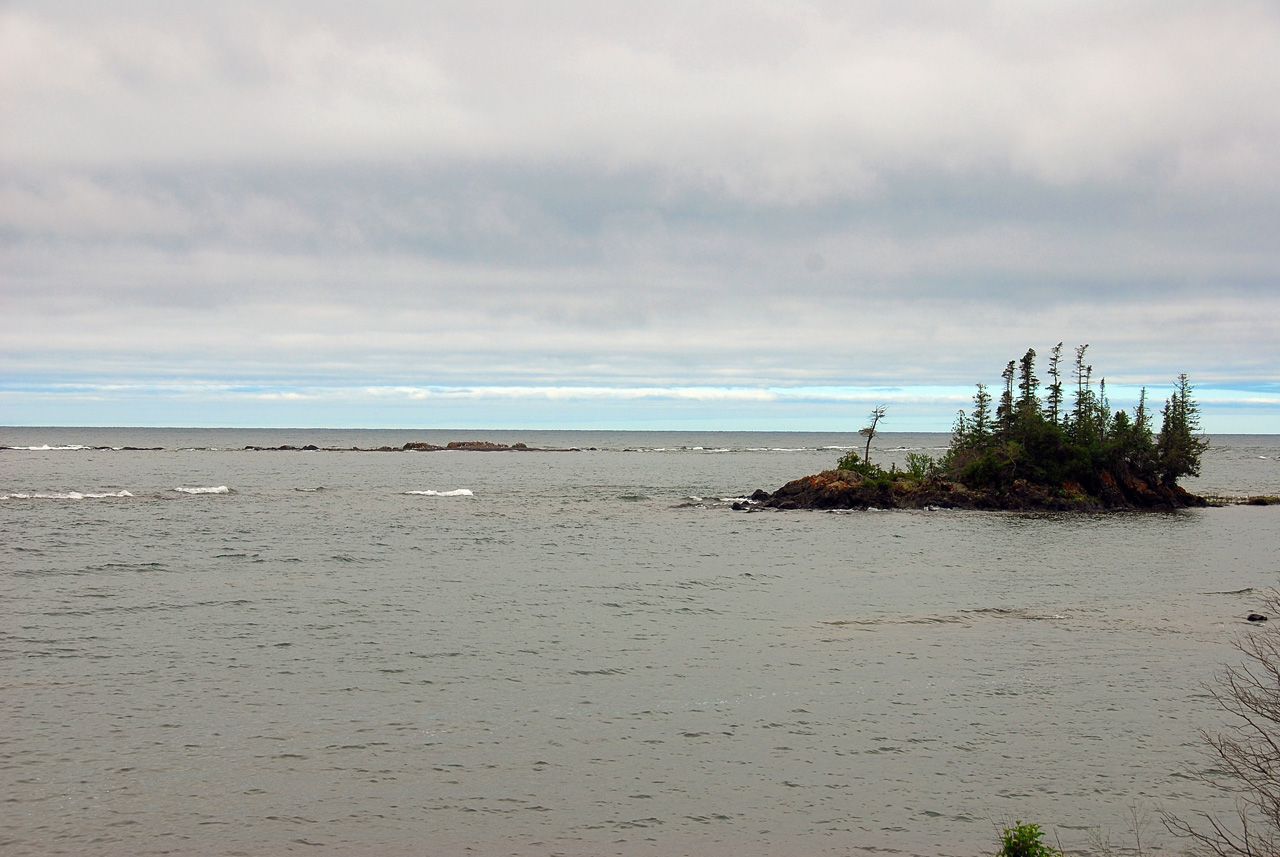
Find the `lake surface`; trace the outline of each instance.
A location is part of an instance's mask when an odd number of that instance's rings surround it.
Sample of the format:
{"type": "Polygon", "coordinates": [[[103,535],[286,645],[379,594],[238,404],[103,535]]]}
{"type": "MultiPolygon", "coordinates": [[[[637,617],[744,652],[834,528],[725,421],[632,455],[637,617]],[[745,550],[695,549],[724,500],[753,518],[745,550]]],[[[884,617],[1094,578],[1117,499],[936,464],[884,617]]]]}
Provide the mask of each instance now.
{"type": "MultiPolygon", "coordinates": [[[[1062,515],[955,512],[732,512],[732,499],[830,466],[857,434],[359,431],[0,428],[0,616],[1,848],[5,854],[386,855],[973,855],[994,850],[996,825],[1016,818],[1045,824],[1070,848],[1086,849],[1092,827],[1122,839],[1129,805],[1184,813],[1231,804],[1190,774],[1208,764],[1198,732],[1225,724],[1205,690],[1222,664],[1239,660],[1230,640],[1260,630],[1243,620],[1280,576],[1280,508],[1239,506],[1163,514],[1062,515]],[[244,445],[372,446],[474,439],[580,449],[573,452],[258,452],[244,445]],[[78,446],[159,446],[161,451],[59,449],[78,446]]],[[[1216,437],[1192,490],[1226,494],[1280,493],[1280,437],[1216,437]]],[[[884,434],[872,452],[878,462],[945,446],[946,435],[884,434]]]]}

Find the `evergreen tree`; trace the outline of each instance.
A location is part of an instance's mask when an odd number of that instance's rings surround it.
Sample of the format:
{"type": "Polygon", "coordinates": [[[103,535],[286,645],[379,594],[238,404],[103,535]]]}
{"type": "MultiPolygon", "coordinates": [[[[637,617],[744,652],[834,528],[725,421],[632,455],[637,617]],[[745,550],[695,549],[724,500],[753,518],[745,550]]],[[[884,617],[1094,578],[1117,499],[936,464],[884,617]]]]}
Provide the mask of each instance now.
{"type": "Polygon", "coordinates": [[[1014,379],[1016,371],[1016,362],[1010,359],[1002,375],[1004,382],[1004,388],[996,413],[997,431],[1001,436],[1006,436],[1012,431],[1014,411],[1014,379]]]}
{"type": "Polygon", "coordinates": [[[1198,405],[1191,397],[1192,388],[1185,373],[1178,376],[1174,392],[1165,404],[1161,431],[1156,443],[1156,462],[1159,476],[1165,485],[1173,485],[1180,476],[1199,476],[1201,454],[1208,445],[1208,440],[1199,435],[1200,430],[1198,405]]]}
{"type": "Polygon", "coordinates": [[[1034,364],[1036,353],[1033,349],[1029,349],[1019,362],[1019,381],[1018,385],[1019,395],[1015,410],[1018,422],[1023,424],[1040,416],[1040,401],[1037,394],[1040,382],[1034,373],[1034,364]]]}
{"type": "Polygon", "coordinates": [[[1077,389],[1075,395],[1075,404],[1070,425],[1071,434],[1074,441],[1081,442],[1093,437],[1092,423],[1094,414],[1094,397],[1091,387],[1092,366],[1084,364],[1084,356],[1089,344],[1083,344],[1076,348],[1075,372],[1077,383],[1077,389]]]}
{"type": "Polygon", "coordinates": [[[1140,394],[1140,398],[1135,411],[1134,422],[1137,429],[1146,435],[1149,441],[1151,437],[1151,417],[1146,408],[1146,403],[1147,389],[1143,387],[1140,394]]]}
{"type": "Polygon", "coordinates": [[[1059,418],[1062,401],[1062,387],[1059,367],[1063,343],[1059,342],[1051,351],[1048,373],[1052,381],[1048,388],[1047,403],[1049,420],[1056,426],[1059,422],[1059,418]]]}
{"type": "Polygon", "coordinates": [[[1093,427],[1097,434],[1098,443],[1106,443],[1112,418],[1109,402],[1106,392],[1105,378],[1101,378],[1098,395],[1094,404],[1095,408],[1092,421],[1093,427]]]}
{"type": "Polygon", "coordinates": [[[992,430],[991,397],[985,384],[979,383],[974,398],[974,406],[972,414],[971,429],[973,440],[979,443],[984,443],[990,438],[992,430]]]}

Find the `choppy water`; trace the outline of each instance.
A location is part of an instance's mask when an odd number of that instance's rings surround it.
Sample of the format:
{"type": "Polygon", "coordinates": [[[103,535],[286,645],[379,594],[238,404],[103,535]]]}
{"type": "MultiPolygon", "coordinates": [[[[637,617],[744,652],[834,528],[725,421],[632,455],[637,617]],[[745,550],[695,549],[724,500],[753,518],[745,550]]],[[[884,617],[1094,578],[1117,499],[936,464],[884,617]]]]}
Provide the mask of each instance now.
{"type": "MultiPolygon", "coordinates": [[[[1085,846],[1090,826],[1122,832],[1128,804],[1183,812],[1230,804],[1187,773],[1206,764],[1197,730],[1223,724],[1204,689],[1221,663],[1236,660],[1230,638],[1257,631],[1242,620],[1280,575],[1280,508],[1233,507],[1171,514],[1035,515],[950,512],[735,513],[731,498],[830,466],[851,435],[0,429],[0,447],[161,446],[165,451],[0,450],[2,802],[0,844],[5,854],[315,854],[822,855],[871,853],[974,855],[993,848],[994,824],[1017,817],[1054,827],[1067,847],[1085,846]],[[245,444],[361,446],[478,438],[584,449],[573,453],[243,452],[245,444]]],[[[1218,437],[1195,489],[1225,494],[1280,493],[1280,437],[1218,437]]],[[[946,444],[944,435],[885,435],[883,458],[946,444]]]]}

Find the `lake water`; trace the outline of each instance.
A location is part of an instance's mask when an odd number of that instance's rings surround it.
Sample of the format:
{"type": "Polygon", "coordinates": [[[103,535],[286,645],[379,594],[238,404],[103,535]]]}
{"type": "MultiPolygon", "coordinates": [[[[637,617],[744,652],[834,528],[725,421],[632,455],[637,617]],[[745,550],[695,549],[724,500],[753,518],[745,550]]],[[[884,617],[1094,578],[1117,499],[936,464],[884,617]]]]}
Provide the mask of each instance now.
{"type": "MultiPolygon", "coordinates": [[[[995,850],[996,825],[1016,818],[1045,824],[1070,848],[1086,849],[1091,827],[1123,834],[1129,805],[1184,813],[1231,804],[1191,775],[1208,764],[1198,732],[1225,724],[1205,690],[1222,664],[1240,660],[1230,640],[1260,630],[1243,620],[1280,576],[1280,508],[1239,506],[1164,514],[1042,515],[958,512],[732,512],[732,499],[830,466],[857,434],[295,431],[0,428],[0,447],[54,447],[0,450],[0,574],[1,848],[5,854],[383,855],[974,855],[995,850]],[[253,452],[244,445],[372,446],[476,439],[581,449],[575,452],[481,453],[253,452]],[[163,446],[162,452],[56,448],[78,446],[163,446]]],[[[1280,437],[1216,437],[1193,489],[1221,494],[1280,493],[1280,437]]],[[[946,445],[946,435],[884,434],[872,456],[881,462],[946,445]]]]}

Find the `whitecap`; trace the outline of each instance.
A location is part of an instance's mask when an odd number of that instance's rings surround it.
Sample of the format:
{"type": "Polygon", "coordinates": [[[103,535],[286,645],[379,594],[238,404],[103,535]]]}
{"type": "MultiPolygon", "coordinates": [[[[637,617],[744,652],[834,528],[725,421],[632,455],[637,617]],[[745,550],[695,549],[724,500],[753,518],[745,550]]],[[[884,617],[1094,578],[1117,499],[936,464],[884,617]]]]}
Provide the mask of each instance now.
{"type": "Polygon", "coordinates": [[[465,496],[474,496],[473,491],[465,488],[461,488],[448,491],[422,490],[415,490],[403,492],[407,495],[434,496],[444,497],[465,496]]]}
{"type": "Polygon", "coordinates": [[[207,487],[176,487],[172,490],[182,493],[195,495],[210,494],[228,494],[230,489],[225,486],[207,487]]]}
{"type": "Polygon", "coordinates": [[[68,445],[52,446],[46,444],[38,446],[15,446],[5,447],[6,449],[18,451],[63,451],[86,450],[92,448],[88,446],[76,444],[68,445]]]}
{"type": "Polygon", "coordinates": [[[0,495],[0,500],[17,499],[37,499],[72,500],[114,498],[122,498],[135,496],[126,490],[115,492],[80,492],[76,491],[47,493],[36,493],[32,494],[18,493],[0,495]]]}

